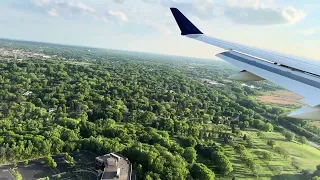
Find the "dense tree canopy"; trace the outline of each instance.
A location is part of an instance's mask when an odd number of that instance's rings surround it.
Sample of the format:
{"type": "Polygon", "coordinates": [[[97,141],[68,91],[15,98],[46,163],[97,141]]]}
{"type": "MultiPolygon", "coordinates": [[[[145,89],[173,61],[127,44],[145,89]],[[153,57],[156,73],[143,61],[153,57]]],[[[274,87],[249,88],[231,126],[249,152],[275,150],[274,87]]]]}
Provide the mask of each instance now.
{"type": "MultiPolygon", "coordinates": [[[[98,154],[120,152],[129,158],[138,174],[138,179],[185,179],[189,177],[196,179],[213,179],[217,176],[226,176],[233,172],[233,164],[224,149],[224,145],[233,143],[232,138],[243,135],[239,129],[255,128],[267,132],[279,129],[274,122],[279,122],[309,139],[314,138],[320,131],[304,121],[289,121],[281,116],[282,109],[271,107],[248,98],[248,95],[256,95],[258,91],[242,85],[238,82],[228,82],[223,79],[236,71],[226,63],[191,59],[183,57],[160,56],[160,55],[113,51],[80,47],[67,47],[55,45],[31,43],[27,44],[1,40],[1,47],[11,50],[18,48],[26,54],[21,61],[13,61],[13,55],[0,54],[0,75],[0,162],[3,163],[45,156],[45,162],[53,168],[57,165],[49,154],[65,153],[83,150],[89,150],[98,154]],[[50,55],[50,60],[34,54],[50,55]],[[211,80],[221,83],[221,86],[212,85],[211,80]],[[266,117],[275,121],[267,122],[266,117]]],[[[254,174],[258,174],[259,166],[242,146],[238,150],[242,159],[254,174]]],[[[276,90],[276,86],[263,82],[251,83],[266,90],[276,90]]],[[[253,146],[252,138],[246,136],[244,141],[249,149],[253,146]]],[[[74,161],[70,154],[65,154],[65,160],[70,163],[74,161]]],[[[276,152],[285,156],[283,149],[275,148],[276,152]]],[[[291,134],[285,136],[290,140],[294,139],[291,134]]],[[[267,144],[275,147],[274,140],[267,144]]]]}

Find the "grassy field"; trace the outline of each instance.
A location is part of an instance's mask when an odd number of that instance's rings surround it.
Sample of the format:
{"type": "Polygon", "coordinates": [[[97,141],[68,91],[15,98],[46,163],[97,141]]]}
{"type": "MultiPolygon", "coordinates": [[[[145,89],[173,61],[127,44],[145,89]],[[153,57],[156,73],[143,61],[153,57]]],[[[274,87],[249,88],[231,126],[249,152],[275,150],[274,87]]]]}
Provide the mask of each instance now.
{"type": "MultiPolygon", "coordinates": [[[[299,175],[299,173],[302,169],[304,170],[315,171],[316,165],[320,164],[320,151],[308,145],[303,145],[299,143],[295,142],[287,142],[282,134],[275,132],[265,133],[265,139],[262,139],[256,135],[257,131],[253,130],[249,130],[243,132],[251,137],[254,146],[251,148],[246,148],[251,154],[254,159],[258,161],[261,167],[260,173],[258,178],[254,177],[249,169],[242,163],[240,158],[238,154],[234,151],[233,147],[228,145],[224,146],[227,155],[232,162],[234,170],[230,176],[226,178],[219,178],[222,180],[230,179],[235,176],[237,180],[246,180],[255,179],[268,180],[266,179],[283,180],[288,179],[297,180],[304,179],[303,175],[299,175]],[[288,159],[285,159],[279,155],[274,152],[273,149],[266,144],[266,141],[271,139],[276,141],[276,145],[284,148],[288,151],[290,155],[288,159]],[[273,159],[269,162],[265,162],[262,157],[262,151],[270,151],[273,155],[273,159]]],[[[237,141],[242,140],[239,138],[235,140],[237,141]]]]}
{"type": "MultiPolygon", "coordinates": [[[[233,164],[234,170],[230,176],[226,178],[219,178],[222,180],[228,180],[235,176],[237,180],[246,180],[257,179],[265,180],[269,179],[276,180],[302,180],[306,179],[304,176],[299,174],[302,170],[306,170],[313,172],[320,163],[320,151],[315,148],[308,145],[303,145],[298,142],[288,142],[281,133],[275,132],[264,133],[265,137],[264,140],[257,136],[257,130],[251,130],[243,131],[243,133],[249,135],[253,142],[253,148],[246,148],[260,165],[261,167],[260,173],[258,178],[254,177],[250,169],[246,167],[232,147],[228,145],[224,146],[227,155],[233,164]],[[289,158],[285,159],[279,155],[275,153],[271,147],[266,144],[267,140],[275,140],[277,146],[279,146],[285,149],[290,153],[289,158]],[[262,151],[270,151],[273,155],[273,159],[269,162],[265,162],[262,157],[262,151]]],[[[260,96],[255,96],[251,97],[271,107],[279,107],[283,109],[288,113],[304,105],[299,102],[302,97],[286,90],[280,90],[278,91],[265,92],[260,96]]],[[[312,122],[313,125],[320,126],[320,122],[312,122]]],[[[236,138],[235,141],[240,142],[242,138],[236,138]]]]}

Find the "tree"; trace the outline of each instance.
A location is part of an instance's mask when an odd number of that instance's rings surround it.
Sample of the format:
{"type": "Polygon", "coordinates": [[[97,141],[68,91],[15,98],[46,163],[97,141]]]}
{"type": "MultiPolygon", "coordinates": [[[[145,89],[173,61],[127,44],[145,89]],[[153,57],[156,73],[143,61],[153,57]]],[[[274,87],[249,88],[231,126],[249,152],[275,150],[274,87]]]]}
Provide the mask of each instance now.
{"type": "Polygon", "coordinates": [[[288,132],[284,132],[286,133],[284,134],[286,139],[291,142],[292,141],[294,140],[295,136],[295,134],[291,132],[287,131],[288,132]]]}
{"type": "Polygon", "coordinates": [[[217,153],[215,160],[216,158],[215,162],[218,166],[221,173],[225,175],[226,175],[233,171],[233,167],[232,164],[226,155],[225,155],[221,152],[217,152],[216,155],[217,153]]]}
{"type": "Polygon", "coordinates": [[[248,136],[247,137],[245,140],[247,147],[252,148],[254,145],[251,138],[248,136]]]}
{"type": "Polygon", "coordinates": [[[182,138],[183,142],[183,146],[188,147],[195,147],[197,145],[197,141],[191,136],[187,136],[189,137],[184,137],[182,138]]]}
{"type": "Polygon", "coordinates": [[[260,164],[256,161],[252,159],[248,159],[246,162],[247,165],[252,172],[256,177],[258,176],[261,168],[260,164]]]}
{"type": "Polygon", "coordinates": [[[208,168],[207,167],[207,166],[201,163],[195,163],[190,170],[191,176],[196,180],[214,180],[215,176],[215,174],[208,168]]]}
{"type": "Polygon", "coordinates": [[[50,180],[50,179],[47,175],[46,177],[40,178],[37,180],[50,180]]]}
{"type": "Polygon", "coordinates": [[[12,174],[15,180],[22,180],[22,177],[20,173],[16,170],[11,172],[13,173],[12,174]]]}
{"type": "Polygon", "coordinates": [[[53,158],[52,159],[51,155],[49,155],[44,158],[46,164],[52,168],[56,168],[57,165],[53,158]]]}
{"type": "Polygon", "coordinates": [[[274,128],[273,129],[273,125],[270,123],[266,123],[263,128],[264,130],[264,131],[268,132],[272,132],[274,128]]]}
{"type": "Polygon", "coordinates": [[[145,176],[144,180],[161,180],[160,175],[156,173],[150,172],[151,171],[147,172],[146,176],[145,176]]]}
{"type": "Polygon", "coordinates": [[[274,140],[269,140],[267,141],[267,145],[269,145],[272,149],[274,147],[276,143],[275,142],[274,140]]]}
{"type": "Polygon", "coordinates": [[[235,133],[236,132],[236,128],[235,125],[232,125],[232,133],[235,133]]]}
{"type": "Polygon", "coordinates": [[[27,160],[25,160],[24,163],[25,166],[29,164],[29,161],[27,160]]]}
{"type": "Polygon", "coordinates": [[[183,156],[186,160],[188,162],[192,164],[195,160],[196,160],[197,156],[196,150],[192,147],[187,147],[184,152],[183,155],[183,156]]]}
{"type": "Polygon", "coordinates": [[[312,179],[310,180],[320,180],[320,176],[316,176],[312,177],[312,179]]]}
{"type": "Polygon", "coordinates": [[[139,122],[140,120],[143,124],[150,123],[151,123],[154,117],[154,113],[147,111],[143,113],[142,114],[139,119],[139,122]]]}
{"type": "Polygon", "coordinates": [[[244,127],[247,128],[248,128],[250,124],[249,123],[248,121],[244,121],[244,127]]]}
{"type": "Polygon", "coordinates": [[[13,162],[13,166],[14,168],[18,167],[18,162],[16,161],[13,162]]]}
{"type": "Polygon", "coordinates": [[[275,152],[282,156],[286,159],[288,158],[289,154],[284,148],[278,146],[277,145],[274,149],[275,152]]]}
{"type": "Polygon", "coordinates": [[[247,137],[246,133],[245,135],[244,133],[243,140],[246,141],[247,137]]]}
{"type": "Polygon", "coordinates": [[[279,175],[282,173],[283,169],[283,167],[281,166],[279,167],[278,167],[275,169],[274,170],[278,176],[279,175]]]}
{"type": "Polygon", "coordinates": [[[65,159],[68,163],[73,164],[74,162],[74,158],[67,153],[65,155],[65,159]]]}
{"type": "Polygon", "coordinates": [[[304,136],[302,136],[299,138],[299,142],[302,144],[306,144],[307,140],[308,139],[304,136]]]}
{"type": "Polygon", "coordinates": [[[257,136],[263,139],[265,138],[265,134],[263,132],[259,131],[257,132],[257,136]]]}
{"type": "Polygon", "coordinates": [[[272,160],[272,156],[273,158],[272,153],[265,151],[262,152],[262,157],[264,161],[268,161],[272,160]]]}

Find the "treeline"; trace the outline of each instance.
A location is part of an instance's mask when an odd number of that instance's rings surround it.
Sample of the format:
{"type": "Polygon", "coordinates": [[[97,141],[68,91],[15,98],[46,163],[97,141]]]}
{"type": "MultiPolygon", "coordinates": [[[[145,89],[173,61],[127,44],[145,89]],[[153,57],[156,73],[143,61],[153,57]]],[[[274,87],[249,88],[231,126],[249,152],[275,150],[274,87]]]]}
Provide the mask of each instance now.
{"type": "Polygon", "coordinates": [[[314,126],[310,125],[310,122],[301,120],[294,119],[289,117],[281,117],[278,122],[283,126],[297,134],[301,136],[303,136],[310,140],[320,143],[320,139],[319,137],[320,133],[320,129],[314,126]]]}

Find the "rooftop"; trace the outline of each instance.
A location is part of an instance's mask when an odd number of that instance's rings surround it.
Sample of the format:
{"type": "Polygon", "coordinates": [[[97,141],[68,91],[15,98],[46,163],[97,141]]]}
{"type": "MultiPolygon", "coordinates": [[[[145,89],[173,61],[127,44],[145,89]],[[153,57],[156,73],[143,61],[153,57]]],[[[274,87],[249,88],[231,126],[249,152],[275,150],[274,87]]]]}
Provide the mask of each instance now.
{"type": "Polygon", "coordinates": [[[96,156],[96,161],[103,162],[107,165],[106,166],[101,177],[101,180],[127,180],[131,179],[131,164],[129,160],[127,158],[115,153],[112,153],[97,157],[96,156]],[[120,175],[121,176],[117,177],[117,171],[119,171],[120,175]]]}

